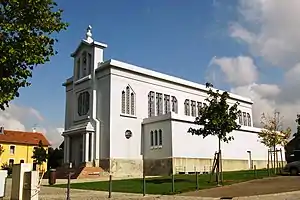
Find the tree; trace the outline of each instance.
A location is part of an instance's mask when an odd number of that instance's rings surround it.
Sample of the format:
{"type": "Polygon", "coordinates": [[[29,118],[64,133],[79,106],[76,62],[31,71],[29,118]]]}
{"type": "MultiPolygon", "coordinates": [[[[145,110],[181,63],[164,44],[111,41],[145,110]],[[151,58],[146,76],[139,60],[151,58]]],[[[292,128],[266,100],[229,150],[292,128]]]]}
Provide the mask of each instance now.
{"type": "MultiPolygon", "coordinates": [[[[262,130],[258,134],[260,141],[263,144],[267,147],[274,150],[274,163],[276,159],[276,157],[275,151],[277,145],[285,146],[286,145],[291,134],[291,128],[289,127],[285,129],[283,129],[282,122],[282,117],[280,120],[279,116],[279,112],[274,111],[274,116],[265,115],[267,114],[263,113],[261,117],[262,130]]],[[[275,169],[275,174],[276,172],[276,167],[275,169]]]]}
{"type": "Polygon", "coordinates": [[[1,156],[4,152],[5,151],[3,146],[1,144],[0,147],[0,158],[1,156]]]}
{"type": "Polygon", "coordinates": [[[219,142],[218,149],[219,161],[217,164],[217,183],[219,183],[220,175],[221,170],[222,172],[221,159],[221,143],[222,141],[227,143],[235,138],[228,134],[232,132],[232,131],[240,128],[236,121],[240,111],[237,109],[239,104],[238,102],[234,103],[231,107],[227,102],[227,101],[230,96],[226,91],[220,94],[218,90],[212,90],[213,85],[210,83],[206,83],[206,87],[210,89],[207,91],[208,97],[204,100],[209,102],[201,108],[199,112],[200,116],[195,119],[195,124],[202,126],[198,129],[191,128],[187,131],[193,135],[202,136],[204,138],[208,136],[216,136],[219,142]]]}
{"type": "Polygon", "coordinates": [[[51,146],[48,150],[48,161],[47,165],[48,164],[47,168],[50,169],[56,169],[57,167],[61,167],[63,163],[64,152],[63,149],[59,149],[57,148],[53,149],[51,146]]]}
{"type": "Polygon", "coordinates": [[[58,41],[53,35],[53,33],[57,33],[67,28],[68,24],[63,22],[61,16],[63,11],[60,9],[55,9],[57,5],[53,0],[30,0],[26,1],[14,0],[2,0],[0,3],[0,59],[0,107],[3,111],[10,101],[19,96],[19,89],[31,85],[27,78],[32,77],[32,71],[37,65],[46,63],[51,59],[49,58],[57,53],[54,49],[54,43],[58,41]]]}
{"type": "Polygon", "coordinates": [[[32,157],[36,163],[40,166],[45,162],[47,161],[48,156],[47,151],[43,146],[42,142],[40,139],[38,147],[35,147],[33,151],[33,155],[32,157]]]}

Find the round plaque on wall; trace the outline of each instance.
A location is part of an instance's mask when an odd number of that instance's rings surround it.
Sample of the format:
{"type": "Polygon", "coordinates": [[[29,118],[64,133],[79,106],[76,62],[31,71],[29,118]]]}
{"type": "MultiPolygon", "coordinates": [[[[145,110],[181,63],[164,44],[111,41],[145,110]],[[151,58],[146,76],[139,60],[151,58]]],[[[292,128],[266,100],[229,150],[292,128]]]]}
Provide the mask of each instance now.
{"type": "Polygon", "coordinates": [[[130,130],[126,130],[125,132],[125,136],[127,140],[128,139],[132,137],[132,132],[130,130]]]}

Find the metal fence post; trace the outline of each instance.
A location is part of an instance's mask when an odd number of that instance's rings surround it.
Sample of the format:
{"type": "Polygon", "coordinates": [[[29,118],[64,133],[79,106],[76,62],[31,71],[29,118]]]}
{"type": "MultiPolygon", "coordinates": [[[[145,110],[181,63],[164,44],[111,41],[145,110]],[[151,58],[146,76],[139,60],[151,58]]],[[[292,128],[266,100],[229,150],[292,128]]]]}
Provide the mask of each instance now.
{"type": "Polygon", "coordinates": [[[172,193],[176,192],[175,191],[175,178],[173,172],[172,174],[172,193]]]}
{"type": "Polygon", "coordinates": [[[146,178],[144,174],[143,175],[143,196],[147,195],[146,194],[146,178]]]}
{"type": "Polygon", "coordinates": [[[112,175],[109,175],[109,193],[108,198],[111,198],[112,196],[111,192],[112,194],[112,175]]]}

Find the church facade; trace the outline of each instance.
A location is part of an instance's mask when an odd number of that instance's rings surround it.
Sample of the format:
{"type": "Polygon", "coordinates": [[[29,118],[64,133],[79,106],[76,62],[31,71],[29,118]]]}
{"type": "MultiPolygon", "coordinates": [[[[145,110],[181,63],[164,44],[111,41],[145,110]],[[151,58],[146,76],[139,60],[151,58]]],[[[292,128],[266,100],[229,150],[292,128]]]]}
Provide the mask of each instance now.
{"type": "MultiPolygon", "coordinates": [[[[63,84],[66,89],[66,107],[64,139],[64,163],[72,162],[74,166],[86,165],[100,167],[111,174],[120,175],[141,175],[144,169],[147,175],[155,175],[194,171],[203,172],[209,171],[212,166],[214,154],[219,146],[216,138],[212,137],[203,138],[199,136],[193,136],[187,132],[190,127],[195,127],[194,121],[199,109],[205,102],[207,88],[203,85],[153,71],[130,64],[115,60],[104,60],[103,53],[107,45],[92,40],[91,27],[89,27],[86,36],[72,55],[74,59],[74,68],[72,77],[63,84]]],[[[261,129],[253,127],[252,110],[253,103],[250,99],[233,94],[230,94],[229,104],[240,102],[239,108],[242,112],[237,121],[241,126],[240,130],[233,131],[234,140],[228,144],[222,143],[223,170],[235,170],[248,169],[255,165],[259,168],[266,167],[268,150],[258,140],[257,134],[261,129]]]]}

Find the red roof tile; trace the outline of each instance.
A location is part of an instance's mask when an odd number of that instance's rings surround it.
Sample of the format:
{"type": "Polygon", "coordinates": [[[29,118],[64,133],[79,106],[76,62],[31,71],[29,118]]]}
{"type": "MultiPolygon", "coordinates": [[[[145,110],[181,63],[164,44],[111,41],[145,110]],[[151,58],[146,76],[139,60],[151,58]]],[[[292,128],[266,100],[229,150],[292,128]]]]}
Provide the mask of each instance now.
{"type": "Polygon", "coordinates": [[[38,145],[39,141],[41,140],[43,144],[43,145],[48,146],[50,145],[49,141],[46,138],[42,133],[36,132],[28,132],[18,131],[8,130],[4,130],[4,134],[0,134],[0,144],[1,142],[4,143],[19,144],[38,145]]]}

